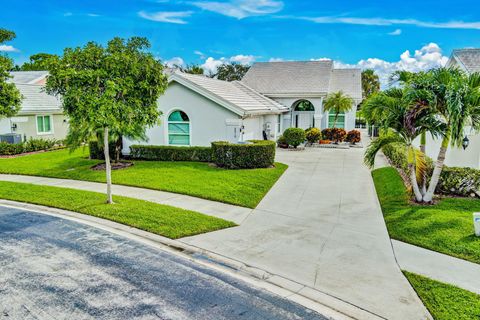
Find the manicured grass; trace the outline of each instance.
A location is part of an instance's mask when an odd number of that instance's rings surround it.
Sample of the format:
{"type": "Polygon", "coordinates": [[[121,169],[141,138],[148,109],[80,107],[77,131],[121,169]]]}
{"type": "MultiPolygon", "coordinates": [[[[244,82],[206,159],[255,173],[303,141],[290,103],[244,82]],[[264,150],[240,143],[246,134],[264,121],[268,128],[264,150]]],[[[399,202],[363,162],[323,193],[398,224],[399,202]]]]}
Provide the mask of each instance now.
{"type": "Polygon", "coordinates": [[[477,263],[480,263],[480,238],[476,237],[474,233],[472,213],[480,211],[480,201],[475,199],[455,198],[444,198],[434,205],[418,205],[410,203],[403,183],[397,171],[393,168],[382,168],[372,171],[373,177],[389,233],[392,238],[477,263]]]}
{"type": "Polygon", "coordinates": [[[77,212],[113,221],[157,234],[174,239],[212,231],[235,226],[233,222],[187,210],[140,200],[124,197],[114,196],[114,204],[109,205],[105,203],[105,194],[57,187],[43,186],[21,183],[0,181],[0,198],[10,200],[48,206],[77,212]]]}
{"type": "Polygon", "coordinates": [[[433,317],[437,320],[476,320],[480,319],[480,295],[464,290],[454,286],[435,281],[425,277],[407,272],[403,272],[433,317]]]}
{"type": "MultiPolygon", "coordinates": [[[[213,167],[206,163],[192,162],[173,162],[135,161],[132,167],[125,169],[112,171],[112,177],[113,183],[118,184],[141,187],[189,195],[251,208],[255,207],[287,168],[284,164],[276,163],[276,168],[241,170],[228,170],[213,167]]],[[[101,182],[105,182],[105,173],[101,171],[94,171],[89,168],[102,161],[88,160],[88,149],[79,149],[72,153],[67,150],[54,151],[14,158],[0,159],[0,173],[21,174],[101,182]]]]}

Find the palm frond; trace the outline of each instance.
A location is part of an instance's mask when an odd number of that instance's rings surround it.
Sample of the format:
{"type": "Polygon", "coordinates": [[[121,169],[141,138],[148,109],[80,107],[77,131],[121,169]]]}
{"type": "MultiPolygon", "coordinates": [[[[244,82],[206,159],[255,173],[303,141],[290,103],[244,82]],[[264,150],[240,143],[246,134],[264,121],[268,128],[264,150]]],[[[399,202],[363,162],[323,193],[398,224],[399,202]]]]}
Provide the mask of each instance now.
{"type": "Polygon", "coordinates": [[[385,146],[392,143],[400,143],[405,144],[405,140],[399,135],[394,133],[390,133],[390,134],[382,136],[372,141],[366,150],[364,156],[364,162],[369,168],[373,168],[375,163],[375,158],[378,152],[385,146]]]}
{"type": "Polygon", "coordinates": [[[416,172],[417,182],[421,185],[426,176],[427,168],[427,166],[426,157],[424,153],[417,149],[414,149],[414,163],[416,172]]]}

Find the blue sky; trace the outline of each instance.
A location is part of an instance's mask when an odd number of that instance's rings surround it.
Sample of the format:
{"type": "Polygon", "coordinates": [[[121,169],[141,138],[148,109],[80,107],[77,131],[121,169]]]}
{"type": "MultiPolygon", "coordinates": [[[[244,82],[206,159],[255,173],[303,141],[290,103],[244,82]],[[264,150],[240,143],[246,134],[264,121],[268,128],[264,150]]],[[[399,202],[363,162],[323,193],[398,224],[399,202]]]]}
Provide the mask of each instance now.
{"type": "Polygon", "coordinates": [[[64,47],[78,46],[92,40],[103,43],[113,37],[145,36],[152,42],[152,53],[166,61],[203,64],[207,68],[213,68],[223,61],[236,61],[244,63],[273,60],[305,60],[325,58],[334,59],[339,66],[352,65],[375,68],[380,72],[388,72],[396,68],[419,69],[442,63],[454,48],[471,47],[480,47],[480,4],[476,1],[430,1],[364,1],[246,0],[213,1],[151,0],[77,0],[3,0],[0,15],[0,26],[17,32],[17,39],[0,48],[20,63],[26,60],[30,55],[38,52],[61,53],[64,47]]]}

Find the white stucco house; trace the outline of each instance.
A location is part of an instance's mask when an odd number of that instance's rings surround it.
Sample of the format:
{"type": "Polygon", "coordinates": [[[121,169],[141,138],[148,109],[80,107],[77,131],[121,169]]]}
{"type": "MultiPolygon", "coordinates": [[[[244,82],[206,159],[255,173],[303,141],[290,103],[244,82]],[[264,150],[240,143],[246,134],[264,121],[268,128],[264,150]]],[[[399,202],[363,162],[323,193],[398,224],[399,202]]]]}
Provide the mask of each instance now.
{"type": "MultiPolygon", "coordinates": [[[[480,135],[468,127],[465,131],[465,135],[469,141],[469,145],[466,149],[449,146],[446,154],[445,163],[447,166],[458,167],[470,167],[480,169],[480,135]]],[[[480,72],[480,49],[455,49],[452,53],[446,65],[446,67],[458,68],[469,74],[476,72],[480,72]]],[[[441,145],[441,139],[433,139],[431,136],[427,137],[426,150],[426,154],[433,159],[436,159],[441,145]]]]}
{"type": "Polygon", "coordinates": [[[63,140],[68,132],[68,122],[63,114],[61,100],[44,92],[44,87],[48,73],[47,71],[20,71],[18,72],[11,72],[12,77],[9,81],[14,83],[23,97],[20,112],[14,117],[0,119],[0,135],[5,134],[17,134],[21,136],[22,140],[34,138],[63,140]]]}
{"type": "Polygon", "coordinates": [[[299,127],[305,129],[309,127],[326,128],[332,125],[333,117],[323,111],[323,103],[326,96],[331,92],[342,91],[354,99],[351,111],[341,116],[337,123],[337,127],[344,127],[347,131],[355,128],[356,107],[362,101],[361,80],[361,69],[335,69],[332,61],[307,61],[303,62],[273,62],[255,63],[241,81],[228,82],[197,75],[187,74],[176,71],[169,76],[169,84],[167,90],[158,100],[158,105],[162,115],[160,124],[147,130],[148,142],[123,140],[123,153],[128,154],[130,145],[135,144],[189,146],[209,146],[212,141],[229,141],[234,143],[254,139],[265,139],[276,140],[287,127],[299,127]]]}

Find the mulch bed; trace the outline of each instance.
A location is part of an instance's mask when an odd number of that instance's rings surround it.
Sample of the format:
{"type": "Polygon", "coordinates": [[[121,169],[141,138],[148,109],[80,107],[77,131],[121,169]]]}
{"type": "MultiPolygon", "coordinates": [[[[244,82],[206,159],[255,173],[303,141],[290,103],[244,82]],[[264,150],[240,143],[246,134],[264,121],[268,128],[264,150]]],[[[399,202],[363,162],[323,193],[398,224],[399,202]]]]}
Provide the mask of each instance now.
{"type": "MultiPolygon", "coordinates": [[[[133,163],[131,162],[119,162],[115,163],[112,163],[111,165],[111,169],[114,170],[118,170],[127,168],[133,166],[133,163]]],[[[104,171],[106,167],[106,163],[101,163],[91,167],[92,170],[103,171],[104,171]]]]}

